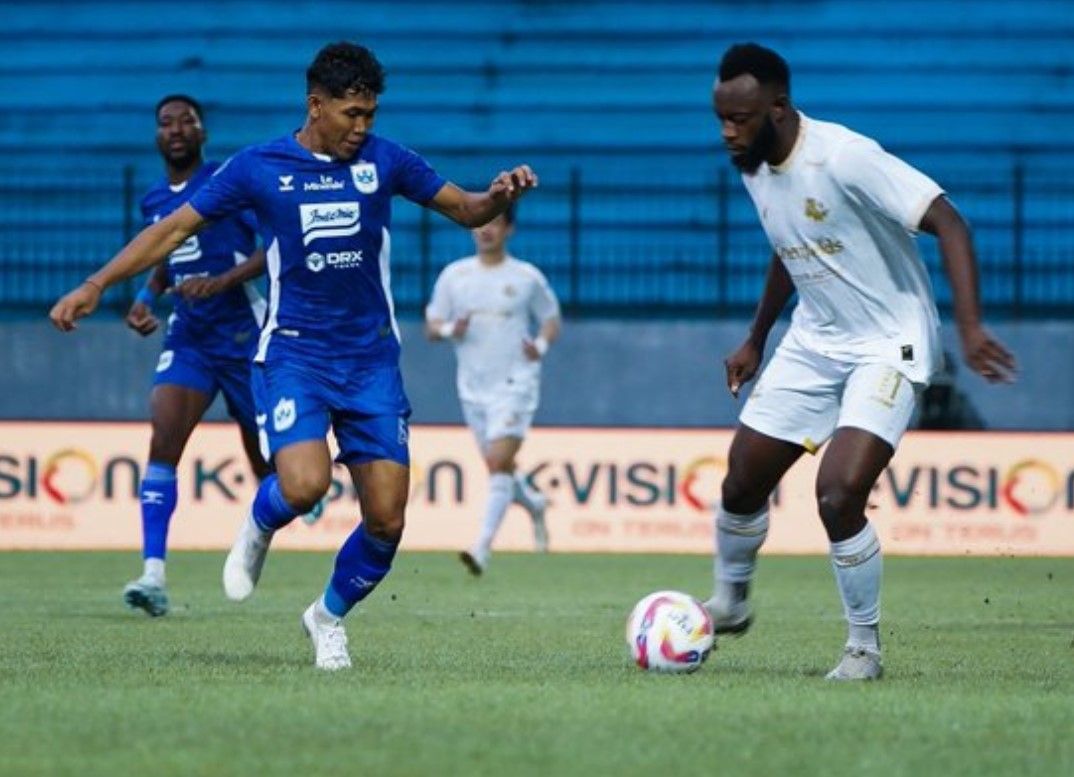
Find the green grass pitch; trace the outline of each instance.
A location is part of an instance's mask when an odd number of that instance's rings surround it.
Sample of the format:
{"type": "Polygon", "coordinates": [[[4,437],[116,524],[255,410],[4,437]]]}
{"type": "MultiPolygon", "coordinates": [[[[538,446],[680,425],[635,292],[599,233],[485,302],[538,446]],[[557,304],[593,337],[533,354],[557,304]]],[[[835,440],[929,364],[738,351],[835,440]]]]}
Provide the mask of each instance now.
{"type": "Polygon", "coordinates": [[[638,597],[663,587],[708,594],[711,562],[694,556],[497,555],[488,576],[472,580],[449,554],[403,553],[385,583],[348,623],[354,670],[331,675],[312,669],[312,648],[299,629],[299,617],[330,571],[330,555],[280,552],[271,554],[258,593],[242,606],[225,601],[219,584],[223,553],[173,553],[168,568],[173,611],[161,620],[124,610],[119,591],[140,567],[136,555],[108,553],[0,553],[0,775],[519,775],[984,775],[1072,775],[1074,765],[1074,559],[886,559],[883,632],[887,677],[878,684],[849,686],[827,684],[822,676],[837,660],[845,628],[829,565],[824,558],[762,558],[756,586],[757,624],[743,639],[725,640],[697,674],[686,676],[647,675],[628,662],[623,635],[624,617],[638,597]]]}

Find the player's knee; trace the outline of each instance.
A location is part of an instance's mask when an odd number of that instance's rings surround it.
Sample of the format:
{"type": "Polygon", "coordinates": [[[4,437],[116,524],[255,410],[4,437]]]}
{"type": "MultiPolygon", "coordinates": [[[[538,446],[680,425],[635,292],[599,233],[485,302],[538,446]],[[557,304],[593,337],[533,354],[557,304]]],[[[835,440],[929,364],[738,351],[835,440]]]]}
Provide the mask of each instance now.
{"type": "Polygon", "coordinates": [[[859,493],[845,484],[836,482],[818,485],[816,497],[819,511],[822,520],[826,526],[839,526],[857,518],[862,514],[867,496],[859,493]]]}
{"type": "Polygon", "coordinates": [[[763,493],[747,480],[738,476],[736,472],[729,472],[722,482],[721,489],[721,506],[725,511],[739,515],[751,515],[761,509],[767,501],[769,494],[763,493]]]}
{"type": "Polygon", "coordinates": [[[405,523],[405,514],[402,508],[392,508],[381,510],[372,510],[363,516],[363,520],[366,526],[366,531],[372,536],[380,540],[388,542],[397,542],[401,538],[405,523]]]}
{"type": "Polygon", "coordinates": [[[510,474],[514,469],[514,463],[512,459],[494,455],[486,455],[485,461],[489,474],[503,473],[510,474]]]}
{"type": "Polygon", "coordinates": [[[280,474],[279,479],[280,489],[286,502],[300,514],[308,512],[315,506],[328,490],[330,483],[330,473],[310,472],[280,474]]]}

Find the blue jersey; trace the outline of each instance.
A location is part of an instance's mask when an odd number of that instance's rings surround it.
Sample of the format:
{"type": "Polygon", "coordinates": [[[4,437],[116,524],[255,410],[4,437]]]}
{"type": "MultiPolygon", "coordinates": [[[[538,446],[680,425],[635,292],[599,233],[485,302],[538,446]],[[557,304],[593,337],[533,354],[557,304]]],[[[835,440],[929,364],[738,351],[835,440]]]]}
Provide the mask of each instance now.
{"type": "Polygon", "coordinates": [[[445,183],[417,153],[371,134],[349,162],[309,152],[291,134],[266,144],[250,147],[233,156],[189,202],[205,219],[216,220],[250,207],[255,212],[266,251],[269,280],[269,310],[255,359],[260,362],[274,354],[322,359],[351,356],[368,365],[398,363],[399,339],[390,288],[391,196],[399,194],[419,204],[430,201],[445,183]]]}
{"type": "MultiPolygon", "coordinates": [[[[189,302],[177,296],[169,333],[192,341],[208,353],[223,357],[248,358],[264,317],[265,303],[251,282],[211,297],[189,302]]],[[[167,258],[168,287],[175,287],[188,278],[221,275],[249,258],[256,245],[256,222],[252,213],[247,210],[216,222],[189,238],[167,258]]],[[[187,202],[219,170],[219,164],[211,162],[203,165],[185,183],[174,185],[163,179],[148,191],[141,201],[142,214],[147,225],[159,221],[187,202]]]]}

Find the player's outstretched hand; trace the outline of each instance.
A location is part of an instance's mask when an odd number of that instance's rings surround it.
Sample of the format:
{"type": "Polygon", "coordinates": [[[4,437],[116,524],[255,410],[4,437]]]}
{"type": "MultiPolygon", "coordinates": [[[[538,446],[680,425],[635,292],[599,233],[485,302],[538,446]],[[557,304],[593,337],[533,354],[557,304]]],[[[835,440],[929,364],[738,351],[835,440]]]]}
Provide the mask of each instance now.
{"type": "Polygon", "coordinates": [[[159,321],[153,314],[149,306],[141,302],[136,301],[132,305],[125,319],[127,326],[142,336],[146,336],[156,331],[159,325],[159,321]]]}
{"type": "Polygon", "coordinates": [[[1013,383],[1015,378],[1016,364],[1014,357],[992,334],[980,324],[959,329],[965,361],[971,369],[992,383],[1002,382],[1013,383]]]}
{"type": "Polygon", "coordinates": [[[762,350],[752,340],[748,340],[724,360],[726,375],[727,385],[731,394],[737,398],[743,385],[752,379],[760,365],[762,357],[762,350]]]}
{"type": "Polygon", "coordinates": [[[461,340],[466,334],[470,325],[471,313],[468,313],[455,320],[451,337],[456,340],[461,340]]]}
{"type": "Polygon", "coordinates": [[[226,286],[221,280],[219,276],[215,277],[186,278],[174,291],[184,299],[189,300],[195,300],[208,298],[227,290],[226,286]]]}
{"type": "Polygon", "coordinates": [[[517,200],[527,191],[538,186],[538,178],[531,168],[526,164],[517,166],[509,171],[501,171],[493,180],[489,187],[488,193],[493,199],[513,202],[517,200]]]}
{"type": "Polygon", "coordinates": [[[73,331],[77,326],[75,321],[92,313],[98,305],[101,294],[101,289],[91,282],[87,281],[64,296],[54,305],[49,314],[50,319],[56,328],[64,332],[73,331]]]}

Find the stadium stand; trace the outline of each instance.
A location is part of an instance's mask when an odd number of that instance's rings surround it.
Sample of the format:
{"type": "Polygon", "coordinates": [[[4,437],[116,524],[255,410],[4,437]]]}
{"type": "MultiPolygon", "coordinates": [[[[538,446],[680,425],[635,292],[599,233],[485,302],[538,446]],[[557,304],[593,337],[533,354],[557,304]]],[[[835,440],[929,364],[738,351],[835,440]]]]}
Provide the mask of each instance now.
{"type": "MultiPolygon", "coordinates": [[[[738,313],[752,305],[768,255],[751,207],[720,149],[708,99],[716,62],[727,43],[750,38],[778,48],[793,65],[795,101],[811,116],[847,123],[923,168],[946,186],[974,225],[981,250],[984,298],[990,309],[1018,317],[1069,314],[1074,308],[1074,146],[1067,129],[1074,114],[1074,19],[1063,1],[976,2],[971,13],[957,0],[917,0],[881,5],[846,1],[637,3],[512,1],[452,3],[450,14],[433,2],[300,3],[219,1],[200,14],[189,6],[115,0],[92,3],[4,3],[4,64],[0,66],[0,304],[7,311],[38,308],[106,257],[137,227],[137,196],[160,172],[151,144],[152,106],[159,95],[176,90],[196,94],[206,106],[212,153],[217,157],[299,126],[302,117],[303,69],[318,46],[331,39],[357,39],[377,51],[390,75],[377,128],[425,154],[445,175],[471,186],[511,162],[530,161],[541,174],[545,190],[525,203],[516,251],[544,266],[571,313],[738,313]]],[[[467,234],[406,204],[397,208],[393,284],[401,311],[419,310],[441,265],[471,248],[467,234]]],[[[949,298],[930,246],[925,246],[942,304],[949,298]]],[[[117,289],[110,300],[122,307],[130,289],[117,289]]]]}

